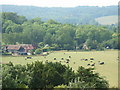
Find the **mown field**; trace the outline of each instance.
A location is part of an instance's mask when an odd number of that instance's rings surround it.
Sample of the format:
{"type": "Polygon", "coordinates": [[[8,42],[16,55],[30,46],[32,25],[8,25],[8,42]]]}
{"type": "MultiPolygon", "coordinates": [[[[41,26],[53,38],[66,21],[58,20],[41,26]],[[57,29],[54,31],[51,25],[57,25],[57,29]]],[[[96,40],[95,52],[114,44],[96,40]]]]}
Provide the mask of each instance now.
{"type": "Polygon", "coordinates": [[[87,68],[90,67],[95,67],[95,71],[97,72],[107,80],[109,81],[110,87],[118,87],[118,59],[117,61],[118,55],[118,51],[116,50],[111,50],[107,51],[85,51],[81,52],[69,51],[59,51],[51,52],[48,56],[44,57],[46,56],[39,56],[41,55],[36,56],[32,56],[31,55],[32,59],[29,59],[25,60],[25,57],[27,56],[3,56],[2,59],[2,63],[8,63],[10,61],[14,63],[15,64],[24,64],[31,63],[38,60],[41,61],[46,62],[44,61],[48,60],[48,62],[61,62],[63,64],[69,65],[74,69],[72,70],[77,70],[79,66],[83,66],[87,68]],[[98,61],[104,62],[106,64],[100,65],[98,64],[98,61]],[[68,57],[70,60],[70,63],[66,63],[65,61],[68,57]],[[95,66],[87,66],[87,64],[91,64],[94,63],[95,63],[95,66]],[[90,58],[93,57],[94,59],[95,60],[91,60],[93,61],[91,62],[90,58]],[[80,60],[84,58],[84,59],[88,59],[88,61],[80,60]],[[64,58],[64,60],[61,60],[61,58],[64,58]],[[71,57],[70,59],[69,57],[70,55],[71,57]],[[56,60],[53,59],[56,58],[56,60]]]}
{"type": "Polygon", "coordinates": [[[103,16],[105,17],[100,17],[95,19],[99,24],[106,25],[117,24],[118,22],[118,16],[103,16]]]}

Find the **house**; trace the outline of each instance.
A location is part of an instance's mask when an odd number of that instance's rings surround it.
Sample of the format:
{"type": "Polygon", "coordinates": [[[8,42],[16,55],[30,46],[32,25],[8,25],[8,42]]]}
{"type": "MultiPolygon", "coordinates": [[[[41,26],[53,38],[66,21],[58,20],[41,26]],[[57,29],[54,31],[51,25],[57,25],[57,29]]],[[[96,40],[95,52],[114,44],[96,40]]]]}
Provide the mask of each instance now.
{"type": "Polygon", "coordinates": [[[32,50],[36,48],[36,46],[31,44],[20,44],[18,45],[6,45],[4,49],[5,50],[8,52],[10,52],[14,55],[30,55],[30,50],[32,50]]]}
{"type": "Polygon", "coordinates": [[[87,43],[84,43],[82,48],[85,50],[88,50],[89,49],[87,45],[87,43]]]}

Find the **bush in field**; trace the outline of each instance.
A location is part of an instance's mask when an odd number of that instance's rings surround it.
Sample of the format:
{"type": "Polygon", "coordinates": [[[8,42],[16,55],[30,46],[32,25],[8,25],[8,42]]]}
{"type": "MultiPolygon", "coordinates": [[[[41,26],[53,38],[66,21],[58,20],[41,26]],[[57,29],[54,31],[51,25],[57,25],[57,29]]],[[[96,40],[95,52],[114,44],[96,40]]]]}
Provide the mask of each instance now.
{"type": "Polygon", "coordinates": [[[59,73],[62,78],[60,79],[59,84],[59,85],[62,84],[68,84],[73,78],[74,80],[75,75],[74,70],[73,72],[72,68],[66,66],[61,64],[61,63],[56,62],[56,63],[49,62],[51,63],[47,63],[46,65],[54,68],[56,72],[57,71],[59,73]]]}
{"type": "Polygon", "coordinates": [[[42,62],[35,62],[33,67],[33,71],[31,77],[31,79],[29,87],[32,88],[40,88],[44,87],[44,83],[43,80],[42,75],[44,72],[43,73],[44,64],[43,66],[42,62]]]}
{"type": "Polygon", "coordinates": [[[51,63],[42,64],[42,62],[38,62],[38,61],[34,63],[33,72],[31,82],[29,87],[32,88],[54,88],[52,87],[57,86],[59,85],[68,83],[73,79],[72,76],[74,73],[70,70],[72,69],[67,68],[66,66],[59,63],[55,63],[49,62],[51,63]],[[70,73],[67,72],[69,71],[70,73]],[[67,78],[66,76],[67,74],[67,78]]]}
{"type": "Polygon", "coordinates": [[[24,65],[23,66],[18,64],[19,65],[13,65],[12,63],[6,64],[8,65],[3,65],[3,88],[23,88],[27,87],[32,88],[52,88],[59,85],[64,84],[68,84],[74,77],[74,73],[70,67],[66,67],[66,66],[59,63],[52,63],[52,62],[44,64],[42,62],[36,61],[35,63],[24,65]],[[11,83],[6,83],[9,81],[11,83]]]}
{"type": "Polygon", "coordinates": [[[79,88],[83,89],[88,88],[108,88],[109,87],[108,82],[101,77],[100,77],[98,73],[94,73],[93,69],[94,70],[95,69],[91,68],[86,69],[83,67],[79,67],[78,71],[77,71],[75,80],[73,80],[73,81],[69,83],[69,88],[79,88]]]}
{"type": "Polygon", "coordinates": [[[27,71],[25,67],[26,66],[19,65],[15,65],[15,66],[10,62],[9,64],[5,65],[4,64],[2,70],[3,68],[2,78],[2,87],[5,88],[27,88],[27,86],[29,82],[29,76],[27,75],[27,71]]]}
{"type": "Polygon", "coordinates": [[[2,76],[2,87],[5,88],[17,88],[18,87],[17,82],[17,81],[12,78],[12,74],[10,73],[9,73],[12,67],[12,66],[3,65],[5,66],[1,69],[3,69],[2,76]]]}
{"type": "Polygon", "coordinates": [[[35,50],[35,54],[41,54],[42,52],[43,51],[39,48],[35,50]]]}

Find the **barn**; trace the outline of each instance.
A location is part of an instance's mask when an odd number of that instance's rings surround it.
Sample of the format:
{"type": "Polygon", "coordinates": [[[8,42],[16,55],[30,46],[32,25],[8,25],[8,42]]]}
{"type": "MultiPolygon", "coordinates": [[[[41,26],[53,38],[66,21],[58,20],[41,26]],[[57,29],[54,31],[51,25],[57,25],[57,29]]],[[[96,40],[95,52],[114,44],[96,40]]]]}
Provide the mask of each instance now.
{"type": "Polygon", "coordinates": [[[32,50],[36,48],[36,46],[31,44],[21,44],[17,45],[6,45],[4,49],[8,52],[12,53],[12,55],[30,55],[30,50],[32,50]]]}

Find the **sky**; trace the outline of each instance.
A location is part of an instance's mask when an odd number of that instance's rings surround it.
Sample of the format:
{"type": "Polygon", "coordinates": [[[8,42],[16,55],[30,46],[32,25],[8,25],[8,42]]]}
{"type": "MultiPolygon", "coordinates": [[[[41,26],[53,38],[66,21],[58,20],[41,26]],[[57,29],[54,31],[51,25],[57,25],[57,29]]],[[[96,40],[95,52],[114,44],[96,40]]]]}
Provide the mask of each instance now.
{"type": "Polygon", "coordinates": [[[6,4],[9,5],[27,5],[32,6],[47,7],[69,7],[84,6],[107,6],[114,5],[118,5],[119,0],[0,0],[0,5],[6,4]]]}

